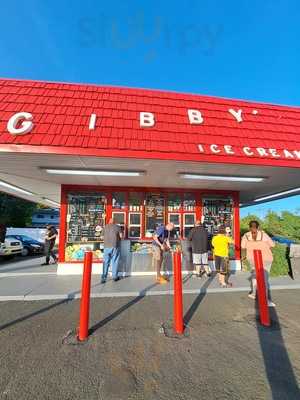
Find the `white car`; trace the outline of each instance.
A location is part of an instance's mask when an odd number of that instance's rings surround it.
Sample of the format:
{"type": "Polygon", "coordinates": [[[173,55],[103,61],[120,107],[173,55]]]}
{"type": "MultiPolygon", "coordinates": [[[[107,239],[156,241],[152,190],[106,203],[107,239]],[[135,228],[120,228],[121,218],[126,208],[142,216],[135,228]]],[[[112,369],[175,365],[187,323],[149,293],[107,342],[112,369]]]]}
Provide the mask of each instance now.
{"type": "Polygon", "coordinates": [[[0,245],[0,257],[10,257],[15,255],[22,254],[23,248],[22,242],[18,240],[10,238],[6,238],[5,241],[5,243],[0,245]]]}

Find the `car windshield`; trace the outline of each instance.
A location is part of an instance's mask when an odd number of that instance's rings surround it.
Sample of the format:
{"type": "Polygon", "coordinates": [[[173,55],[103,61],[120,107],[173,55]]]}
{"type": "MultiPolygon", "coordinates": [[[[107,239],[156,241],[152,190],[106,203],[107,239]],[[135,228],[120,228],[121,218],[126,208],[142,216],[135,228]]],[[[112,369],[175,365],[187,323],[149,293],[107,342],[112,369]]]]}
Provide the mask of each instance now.
{"type": "Polygon", "coordinates": [[[26,235],[10,235],[6,237],[10,238],[14,238],[18,239],[22,241],[34,241],[36,240],[26,235]]]}

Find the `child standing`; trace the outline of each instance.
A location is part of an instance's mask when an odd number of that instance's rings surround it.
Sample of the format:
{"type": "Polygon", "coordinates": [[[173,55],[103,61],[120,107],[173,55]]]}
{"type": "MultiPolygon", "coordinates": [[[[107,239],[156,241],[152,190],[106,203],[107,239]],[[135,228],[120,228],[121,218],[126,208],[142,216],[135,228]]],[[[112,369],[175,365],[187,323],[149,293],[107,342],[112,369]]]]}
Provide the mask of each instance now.
{"type": "Polygon", "coordinates": [[[212,242],[216,271],[218,272],[218,275],[220,286],[224,288],[233,285],[228,282],[229,266],[229,245],[233,243],[233,239],[231,237],[227,236],[225,231],[225,227],[220,227],[217,235],[213,237],[212,242]]]}

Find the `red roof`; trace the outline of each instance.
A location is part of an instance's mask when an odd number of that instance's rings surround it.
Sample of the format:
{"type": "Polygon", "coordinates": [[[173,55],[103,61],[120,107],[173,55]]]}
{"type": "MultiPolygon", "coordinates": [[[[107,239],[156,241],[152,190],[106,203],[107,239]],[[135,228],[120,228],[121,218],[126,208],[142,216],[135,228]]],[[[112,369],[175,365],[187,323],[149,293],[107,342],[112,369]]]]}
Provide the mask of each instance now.
{"type": "Polygon", "coordinates": [[[14,151],[84,155],[164,159],[253,164],[300,167],[300,159],[295,156],[292,160],[282,154],[283,149],[291,151],[300,151],[300,108],[275,105],[162,91],[103,86],[0,79],[0,151],[14,151]],[[7,122],[12,115],[22,111],[33,113],[34,128],[30,133],[20,136],[14,136],[7,132],[7,122]],[[249,158],[242,149],[246,146],[254,150],[258,147],[277,150],[279,157],[267,156],[262,158],[256,152],[249,158]],[[140,128],[139,114],[143,111],[154,113],[156,122],[154,127],[140,128]],[[200,110],[205,121],[200,125],[190,125],[187,115],[187,108],[200,110]],[[242,109],[243,121],[239,123],[228,111],[229,108],[242,109]],[[92,113],[97,114],[97,124],[95,130],[89,130],[89,120],[92,113]],[[235,155],[225,154],[221,146],[233,145],[235,155]],[[221,150],[217,155],[208,150],[211,144],[218,145],[221,150]],[[204,145],[205,153],[199,151],[199,144],[204,145]]]}

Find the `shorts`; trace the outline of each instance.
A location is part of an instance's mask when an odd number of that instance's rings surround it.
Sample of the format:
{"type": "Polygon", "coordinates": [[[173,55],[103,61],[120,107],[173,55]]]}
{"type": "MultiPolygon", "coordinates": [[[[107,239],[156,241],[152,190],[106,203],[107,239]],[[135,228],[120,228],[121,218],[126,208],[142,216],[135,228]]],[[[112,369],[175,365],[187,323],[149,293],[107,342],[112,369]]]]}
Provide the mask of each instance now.
{"type": "Polygon", "coordinates": [[[160,247],[156,245],[152,245],[152,256],[155,261],[161,261],[163,256],[163,252],[161,248],[160,247]]]}
{"type": "Polygon", "coordinates": [[[227,274],[229,271],[229,261],[228,257],[224,257],[216,256],[214,257],[215,263],[215,267],[216,271],[222,274],[227,274]]]}
{"type": "Polygon", "coordinates": [[[193,264],[196,265],[208,265],[208,253],[201,253],[203,254],[198,253],[194,253],[192,254],[193,260],[193,264]]]}

